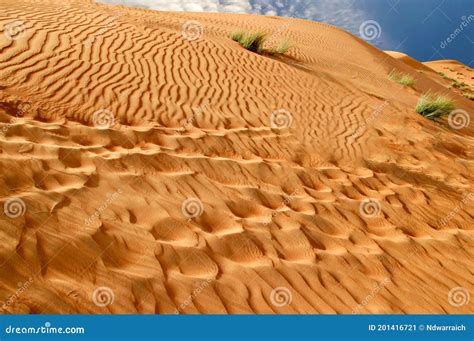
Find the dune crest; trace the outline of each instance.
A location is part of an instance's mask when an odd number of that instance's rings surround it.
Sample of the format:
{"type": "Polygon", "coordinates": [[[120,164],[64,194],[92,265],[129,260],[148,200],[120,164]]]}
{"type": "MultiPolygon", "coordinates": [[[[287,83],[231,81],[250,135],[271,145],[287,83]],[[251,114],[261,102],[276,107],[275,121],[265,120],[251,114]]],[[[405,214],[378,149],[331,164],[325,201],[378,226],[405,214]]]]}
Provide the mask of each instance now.
{"type": "Polygon", "coordinates": [[[446,86],[436,73],[395,58],[346,32],[329,25],[293,19],[244,15],[196,13],[166,13],[102,5],[84,0],[3,0],[0,5],[0,158],[1,181],[0,192],[4,213],[0,218],[0,307],[3,313],[232,313],[474,313],[472,301],[459,306],[450,299],[457,287],[474,294],[474,202],[473,123],[458,129],[426,119],[414,111],[419,96],[429,90],[449,94],[472,123],[474,103],[446,86]],[[290,39],[292,47],[285,56],[260,55],[247,51],[227,36],[234,29],[262,30],[290,39]],[[386,77],[393,69],[415,76],[415,87],[404,87],[386,77]]]}

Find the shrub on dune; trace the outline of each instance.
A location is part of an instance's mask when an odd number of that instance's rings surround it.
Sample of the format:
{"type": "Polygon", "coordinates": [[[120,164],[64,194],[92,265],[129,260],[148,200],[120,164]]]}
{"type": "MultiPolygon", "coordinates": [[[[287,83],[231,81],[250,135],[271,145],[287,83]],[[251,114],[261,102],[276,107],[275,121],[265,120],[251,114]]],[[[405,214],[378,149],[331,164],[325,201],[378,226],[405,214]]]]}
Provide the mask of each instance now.
{"type": "Polygon", "coordinates": [[[231,35],[229,35],[232,40],[240,43],[240,42],[243,38],[245,34],[245,32],[243,31],[234,31],[229,34],[231,35]]]}
{"type": "Polygon", "coordinates": [[[291,46],[289,40],[285,39],[279,42],[277,46],[270,48],[266,50],[264,47],[267,39],[267,33],[258,31],[256,32],[248,32],[241,30],[237,30],[230,33],[229,36],[231,39],[239,43],[241,46],[250,51],[261,54],[266,53],[273,55],[276,54],[285,54],[289,50],[291,46]]]}
{"type": "Polygon", "coordinates": [[[279,42],[277,46],[270,49],[269,50],[268,52],[271,54],[280,54],[282,55],[286,53],[291,47],[291,45],[288,39],[283,39],[283,40],[279,42]]]}
{"type": "Polygon", "coordinates": [[[242,46],[248,50],[253,52],[262,53],[264,50],[263,46],[265,42],[266,38],[266,33],[262,32],[253,32],[244,36],[240,43],[241,43],[242,46]]]}
{"type": "Polygon", "coordinates": [[[407,86],[413,86],[416,82],[416,81],[411,75],[407,74],[403,74],[399,80],[398,82],[402,85],[407,86]]]}
{"type": "Polygon", "coordinates": [[[429,119],[435,120],[449,114],[449,113],[455,109],[454,101],[450,98],[442,95],[428,93],[421,96],[417,104],[416,108],[416,112],[429,119]]]}
{"type": "Polygon", "coordinates": [[[262,32],[253,32],[235,31],[230,34],[230,38],[239,43],[241,46],[250,51],[258,53],[263,53],[265,48],[263,48],[266,38],[266,33],[262,32]]]}
{"type": "Polygon", "coordinates": [[[389,75],[388,77],[389,79],[397,82],[402,85],[407,86],[413,86],[416,82],[415,78],[409,74],[407,73],[398,73],[394,71],[392,71],[389,75]]]}

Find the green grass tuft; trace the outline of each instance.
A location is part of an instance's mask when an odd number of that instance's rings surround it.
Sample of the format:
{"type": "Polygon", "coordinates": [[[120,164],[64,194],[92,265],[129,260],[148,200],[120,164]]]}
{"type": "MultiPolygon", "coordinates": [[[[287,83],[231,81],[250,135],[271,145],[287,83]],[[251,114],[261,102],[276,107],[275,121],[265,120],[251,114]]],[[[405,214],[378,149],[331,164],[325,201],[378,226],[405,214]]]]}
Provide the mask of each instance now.
{"type": "Polygon", "coordinates": [[[280,42],[275,49],[275,50],[277,54],[285,54],[291,47],[291,45],[288,39],[285,39],[281,41],[280,42]]]}
{"type": "Polygon", "coordinates": [[[258,53],[264,53],[264,45],[266,38],[267,34],[263,32],[251,32],[237,31],[230,34],[231,38],[235,41],[238,42],[241,46],[250,51],[258,53]]]}
{"type": "Polygon", "coordinates": [[[405,86],[413,86],[416,82],[416,81],[412,76],[408,74],[404,74],[399,80],[399,83],[405,86]]]}
{"type": "Polygon", "coordinates": [[[278,45],[267,50],[264,48],[267,38],[267,34],[264,32],[248,32],[241,30],[237,30],[229,34],[229,37],[233,40],[239,43],[241,46],[250,51],[255,52],[260,54],[267,53],[271,55],[278,54],[285,54],[291,47],[290,42],[286,39],[282,40],[278,45]]]}
{"type": "Polygon", "coordinates": [[[411,87],[412,86],[416,83],[416,81],[414,77],[407,73],[398,73],[394,71],[392,71],[388,76],[389,80],[395,81],[402,85],[411,87]]]}
{"type": "Polygon", "coordinates": [[[441,95],[428,93],[421,96],[417,104],[416,108],[416,112],[429,119],[435,120],[444,116],[448,114],[456,108],[454,102],[451,98],[441,95]]]}
{"type": "Polygon", "coordinates": [[[240,42],[243,38],[245,34],[245,32],[243,31],[234,31],[230,33],[229,37],[233,40],[240,43],[240,42]]]}

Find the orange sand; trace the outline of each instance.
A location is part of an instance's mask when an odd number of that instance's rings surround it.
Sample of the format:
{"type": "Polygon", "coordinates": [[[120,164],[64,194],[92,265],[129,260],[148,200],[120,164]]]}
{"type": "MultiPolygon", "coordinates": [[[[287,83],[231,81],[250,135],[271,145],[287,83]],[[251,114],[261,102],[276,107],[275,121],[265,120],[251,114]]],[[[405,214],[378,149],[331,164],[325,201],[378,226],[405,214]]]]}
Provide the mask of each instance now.
{"type": "MultiPolygon", "coordinates": [[[[474,295],[474,193],[474,152],[474,103],[448,88],[440,75],[415,61],[398,59],[333,26],[294,19],[225,14],[165,13],[68,0],[1,0],[0,9],[0,195],[2,205],[15,198],[24,204],[19,213],[0,216],[0,303],[4,313],[425,313],[474,313],[473,300],[457,307],[448,295],[459,286],[474,295]],[[424,119],[414,111],[419,95],[430,90],[449,94],[470,117],[471,124],[460,130],[424,119]],[[227,37],[229,32],[239,28],[277,32],[275,39],[288,36],[293,46],[285,57],[251,54],[227,37]],[[393,69],[414,75],[418,83],[411,89],[386,78],[393,69]],[[24,29],[15,40],[6,39],[4,25],[20,19],[24,29]],[[115,120],[109,129],[99,129],[94,112],[115,120]],[[200,24],[183,35],[183,27],[190,19],[200,24]],[[183,202],[192,197],[196,206],[182,211],[183,202]]],[[[438,63],[425,63],[437,71],[438,63]]]]}

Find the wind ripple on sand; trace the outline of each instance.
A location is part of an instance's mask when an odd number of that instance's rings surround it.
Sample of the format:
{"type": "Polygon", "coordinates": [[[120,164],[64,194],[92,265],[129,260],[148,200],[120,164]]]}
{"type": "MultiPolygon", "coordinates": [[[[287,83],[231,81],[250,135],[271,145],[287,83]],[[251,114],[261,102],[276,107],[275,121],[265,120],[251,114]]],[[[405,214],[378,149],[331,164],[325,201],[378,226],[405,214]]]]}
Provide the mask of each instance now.
{"type": "MultiPolygon", "coordinates": [[[[472,303],[457,307],[450,304],[447,295],[453,287],[463,287],[473,293],[474,205],[465,196],[472,192],[474,136],[472,126],[456,132],[426,120],[412,111],[420,94],[430,89],[446,90],[430,72],[418,73],[418,86],[411,92],[386,79],[394,67],[412,72],[417,65],[406,65],[333,26],[290,19],[222,14],[165,13],[94,4],[87,0],[3,1],[1,5],[0,28],[15,18],[23,22],[25,30],[16,41],[0,35],[0,160],[2,204],[14,197],[25,202],[25,213],[15,218],[4,215],[0,218],[0,299],[6,301],[31,276],[32,284],[3,309],[8,313],[270,313],[474,313],[472,303]],[[273,57],[249,53],[226,36],[236,28],[277,31],[285,24],[293,45],[287,56],[273,57]],[[194,42],[184,39],[181,26],[189,19],[201,22],[205,34],[194,42]],[[272,128],[271,113],[281,109],[291,114],[291,125],[283,129],[272,128]],[[103,131],[94,126],[94,112],[109,110],[115,124],[103,131]],[[98,287],[109,287],[115,299],[106,306],[94,304],[93,295],[98,287]],[[183,203],[188,199],[198,200],[197,215],[183,215],[183,203]],[[361,215],[360,205],[369,199],[378,205],[375,215],[361,215]],[[285,296],[275,298],[274,288],[284,288],[285,296]]],[[[474,104],[459,96],[455,98],[459,107],[472,114],[474,104]]]]}

